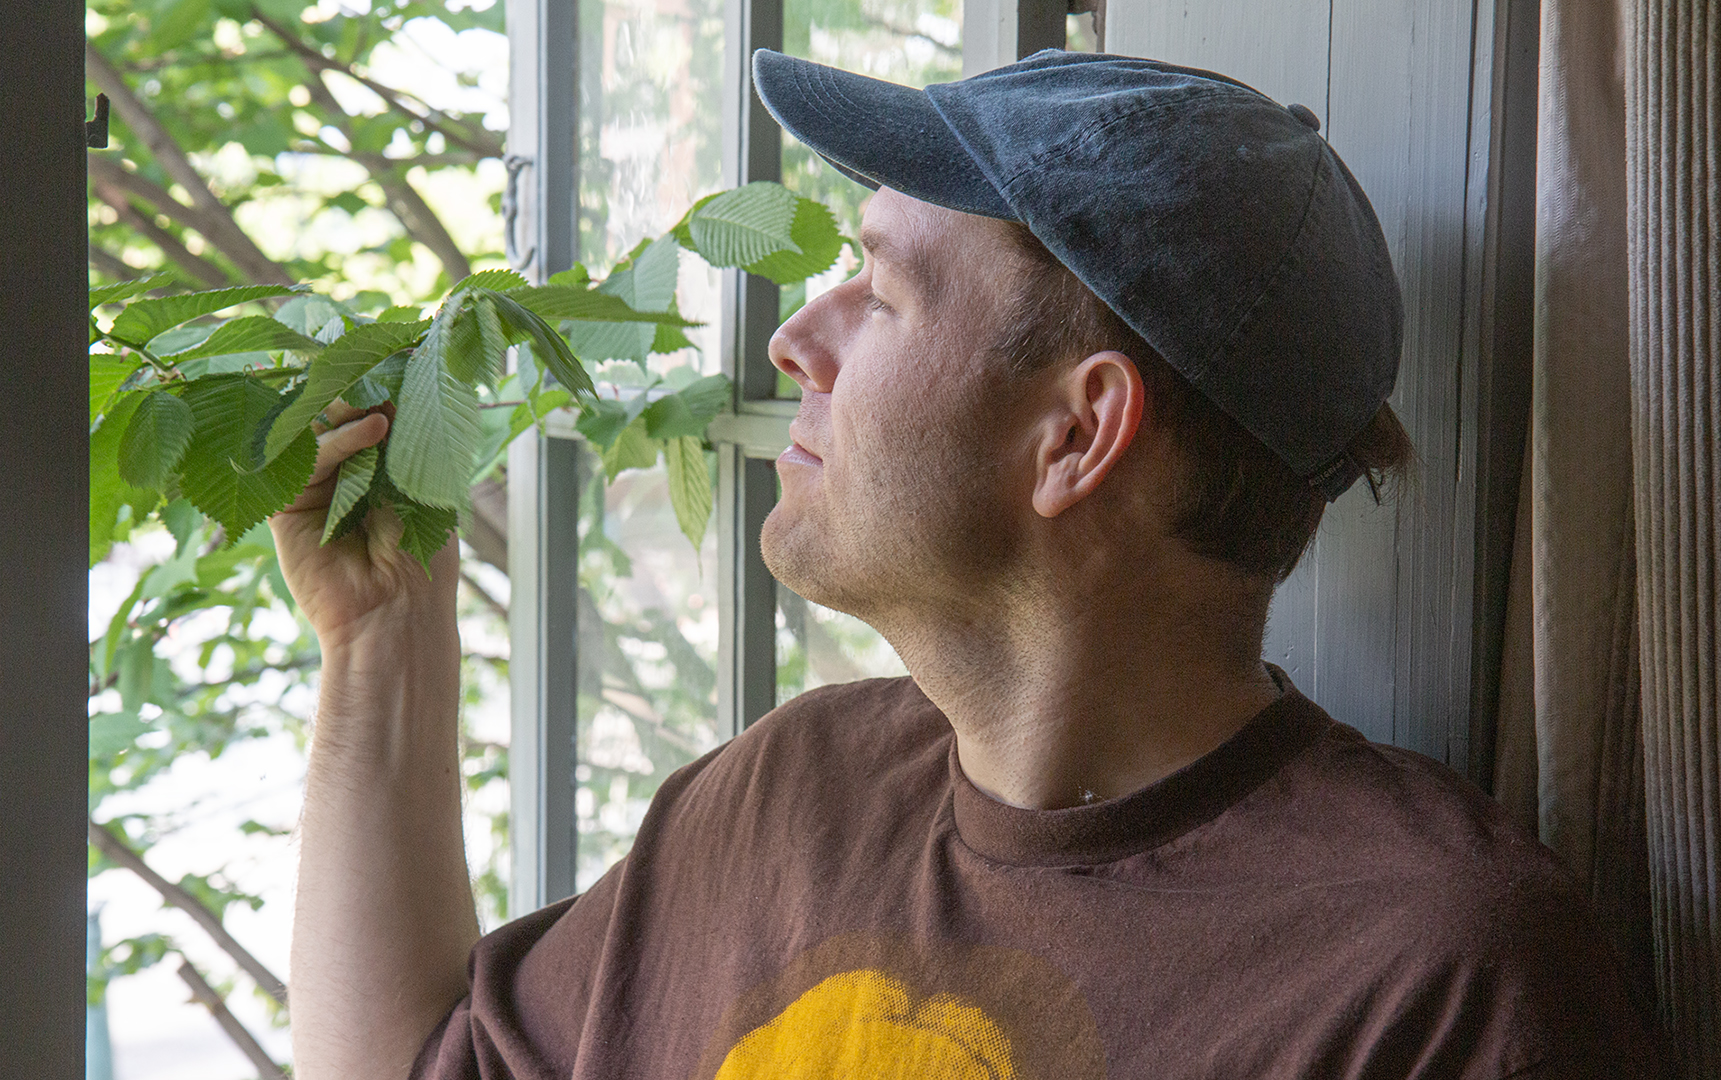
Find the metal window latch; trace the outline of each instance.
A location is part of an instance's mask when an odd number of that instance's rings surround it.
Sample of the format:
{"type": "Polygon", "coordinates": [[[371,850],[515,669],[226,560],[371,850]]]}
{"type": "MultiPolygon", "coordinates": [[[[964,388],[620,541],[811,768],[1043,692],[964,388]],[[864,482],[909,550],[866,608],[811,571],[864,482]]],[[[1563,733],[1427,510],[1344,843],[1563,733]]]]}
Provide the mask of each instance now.
{"type": "Polygon", "coordinates": [[[536,255],[535,245],[521,256],[516,241],[516,223],[519,212],[519,180],[521,172],[533,164],[532,158],[509,153],[504,159],[507,176],[506,185],[501,199],[506,257],[509,263],[515,270],[523,271],[531,265],[536,255]]]}
{"type": "Polygon", "coordinates": [[[108,97],[101,92],[96,97],[94,118],[85,122],[87,148],[106,148],[109,143],[109,117],[110,103],[108,97]]]}

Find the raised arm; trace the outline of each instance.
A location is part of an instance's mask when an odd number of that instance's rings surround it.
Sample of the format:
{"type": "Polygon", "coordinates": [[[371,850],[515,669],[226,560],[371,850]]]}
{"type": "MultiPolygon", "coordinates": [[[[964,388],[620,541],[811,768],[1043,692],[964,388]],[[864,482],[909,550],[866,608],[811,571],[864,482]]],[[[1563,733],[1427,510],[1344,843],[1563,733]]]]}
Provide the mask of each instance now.
{"type": "Polygon", "coordinates": [[[479,932],[464,857],[457,736],[460,651],[455,619],[456,547],[452,542],[434,558],[429,579],[418,562],[396,548],[401,524],[390,511],[374,511],[363,528],[324,548],[319,545],[337,467],[346,457],[383,439],[389,420],[381,414],[359,417],[337,404],[328,415],[346,424],[322,436],[314,482],[297,502],[271,520],[286,582],[318,635],[324,661],[305,792],[289,988],[296,1073],[303,1080],[404,1077],[425,1037],[467,989],[465,959],[479,932]]]}

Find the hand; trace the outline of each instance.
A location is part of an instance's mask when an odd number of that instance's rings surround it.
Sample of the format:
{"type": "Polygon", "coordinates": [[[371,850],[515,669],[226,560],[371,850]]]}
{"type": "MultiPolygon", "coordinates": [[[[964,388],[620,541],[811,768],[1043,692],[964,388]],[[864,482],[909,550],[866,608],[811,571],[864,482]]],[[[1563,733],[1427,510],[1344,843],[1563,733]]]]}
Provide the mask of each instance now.
{"type": "Polygon", "coordinates": [[[362,524],[344,537],[323,546],[321,539],[340,464],[354,453],[383,441],[389,427],[391,410],[364,413],[336,400],[325,412],[332,426],[318,436],[318,458],[308,485],[296,501],[270,519],[283,574],[290,590],[326,650],[381,630],[382,626],[453,629],[455,587],[458,574],[458,549],[453,539],[432,559],[429,577],[418,560],[398,548],[403,529],[398,516],[388,508],[373,509],[362,524]]]}

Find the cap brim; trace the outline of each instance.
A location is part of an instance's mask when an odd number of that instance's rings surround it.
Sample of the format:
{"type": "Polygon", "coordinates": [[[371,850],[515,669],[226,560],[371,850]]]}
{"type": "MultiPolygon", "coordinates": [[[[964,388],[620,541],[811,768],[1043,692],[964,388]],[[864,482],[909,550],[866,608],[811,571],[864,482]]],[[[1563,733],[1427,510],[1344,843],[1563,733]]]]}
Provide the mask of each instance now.
{"type": "Polygon", "coordinates": [[[753,56],[753,82],[767,110],[783,128],[851,178],[873,188],[885,186],[918,199],[963,212],[1009,220],[1019,218],[985,176],[924,91],[847,72],[761,48],[753,56]]]}

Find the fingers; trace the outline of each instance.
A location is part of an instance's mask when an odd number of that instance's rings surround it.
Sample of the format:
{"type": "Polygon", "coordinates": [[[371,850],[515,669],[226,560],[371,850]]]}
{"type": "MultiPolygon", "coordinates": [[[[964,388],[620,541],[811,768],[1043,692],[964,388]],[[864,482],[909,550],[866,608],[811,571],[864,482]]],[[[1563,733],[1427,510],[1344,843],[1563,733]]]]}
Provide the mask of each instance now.
{"type": "Polygon", "coordinates": [[[358,451],[381,442],[389,429],[389,419],[380,413],[358,414],[360,418],[346,422],[318,436],[318,453],[315,467],[304,491],[285,511],[290,512],[316,508],[326,505],[331,497],[332,480],[341,463],[358,451]]]}

